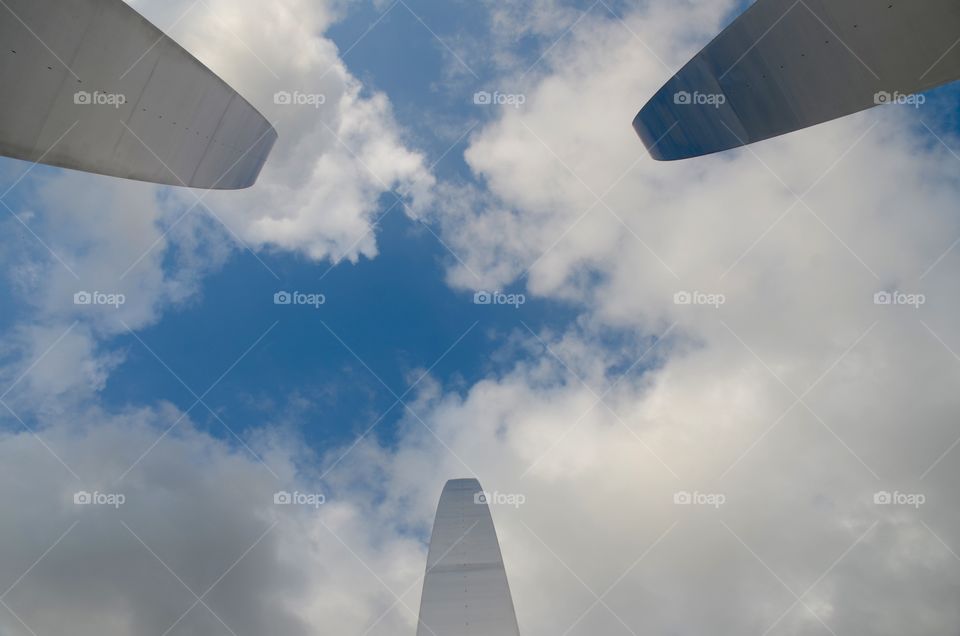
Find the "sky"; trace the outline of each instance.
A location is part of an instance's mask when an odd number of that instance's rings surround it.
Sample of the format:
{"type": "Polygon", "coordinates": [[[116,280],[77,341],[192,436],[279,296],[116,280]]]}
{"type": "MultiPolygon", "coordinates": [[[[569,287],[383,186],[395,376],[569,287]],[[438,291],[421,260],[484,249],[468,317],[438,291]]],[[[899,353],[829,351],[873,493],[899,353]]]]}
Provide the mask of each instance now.
{"type": "Polygon", "coordinates": [[[629,125],[640,105],[745,6],[737,1],[523,1],[141,0],[129,3],[226,80],[274,122],[280,137],[256,187],[236,192],[198,193],[0,159],[0,266],[0,502],[0,634],[414,634],[432,516],[445,480],[476,476],[489,492],[522,496],[492,507],[522,634],[960,634],[959,394],[960,142],[954,86],[930,92],[924,105],[883,107],[730,153],[670,165],[651,161],[629,125]],[[324,96],[320,107],[274,104],[280,90],[324,96]],[[119,306],[75,305],[75,292],[123,294],[119,306]],[[278,491],[308,495],[298,504],[275,503],[278,491]],[[77,493],[103,495],[91,504],[76,503],[77,493]],[[286,292],[304,301],[278,305],[286,292]]]}

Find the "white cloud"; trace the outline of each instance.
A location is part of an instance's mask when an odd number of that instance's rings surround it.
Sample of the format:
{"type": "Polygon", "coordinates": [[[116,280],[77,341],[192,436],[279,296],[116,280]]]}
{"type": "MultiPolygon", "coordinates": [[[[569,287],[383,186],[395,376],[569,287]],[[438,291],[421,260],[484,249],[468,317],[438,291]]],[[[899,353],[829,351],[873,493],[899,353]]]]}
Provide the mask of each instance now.
{"type": "MultiPolygon", "coordinates": [[[[578,348],[596,348],[595,333],[581,342],[571,336],[548,343],[592,388],[586,388],[549,356],[473,386],[465,397],[433,396],[410,405],[426,423],[409,416],[406,436],[382,480],[389,490],[417,492],[417,512],[425,517],[440,484],[448,477],[476,473],[487,490],[526,495],[526,504],[518,509],[502,506],[493,509],[524,633],[564,633],[612,585],[605,604],[596,606],[568,633],[677,632],[761,633],[777,621],[779,631],[811,635],[827,631],[821,620],[838,633],[868,626],[875,633],[949,633],[960,617],[949,592],[958,582],[955,551],[960,524],[950,493],[957,476],[957,461],[945,460],[924,479],[918,477],[955,438],[955,399],[909,399],[905,388],[885,396],[904,382],[901,367],[876,368],[876,359],[892,356],[916,364],[921,359],[956,382],[958,364],[936,344],[919,337],[899,344],[900,334],[888,325],[835,367],[803,405],[789,409],[795,398],[735,342],[717,342],[685,354],[665,342],[660,369],[626,377],[597,405],[597,398],[619,373],[590,371],[575,363],[578,348]],[[875,505],[874,494],[880,491],[925,494],[923,508],[875,505]],[[675,492],[722,494],[726,502],[719,508],[674,505],[675,492]],[[802,603],[791,609],[795,597],[809,590],[802,603]]],[[[344,465],[356,467],[362,453],[344,465]]],[[[342,479],[354,477],[346,466],[342,479]]]]}
{"type": "Polygon", "coordinates": [[[380,211],[379,196],[394,189],[407,193],[409,204],[420,205],[434,182],[419,153],[409,148],[394,118],[387,98],[381,93],[369,93],[347,69],[335,44],[323,35],[337,16],[337,3],[294,0],[269,4],[220,0],[196,3],[185,0],[171,3],[142,2],[135,5],[248,99],[276,126],[280,137],[256,187],[243,193],[212,193],[205,202],[242,240],[255,248],[271,247],[302,252],[313,259],[350,260],[377,255],[373,222],[380,211]],[[274,95],[280,91],[317,97],[318,106],[274,104],[274,95]]]}
{"type": "MultiPolygon", "coordinates": [[[[257,446],[270,464],[269,470],[250,454],[194,430],[189,419],[167,404],[115,414],[77,408],[68,419],[49,419],[37,426],[38,438],[26,432],[3,434],[0,443],[4,479],[0,494],[8,513],[0,521],[0,532],[9,539],[0,548],[5,567],[0,583],[4,590],[0,627],[7,633],[148,633],[197,634],[231,630],[309,634],[320,628],[359,633],[396,600],[336,537],[344,537],[385,582],[400,591],[400,584],[423,567],[422,545],[399,536],[393,522],[335,492],[319,490],[296,467],[302,458],[292,444],[257,446]],[[327,495],[320,508],[275,505],[275,492],[297,490],[327,495]],[[76,493],[107,495],[109,505],[75,504],[76,493]]],[[[385,617],[376,633],[392,633],[410,627],[410,614],[385,617]]]]}
{"type": "MultiPolygon", "coordinates": [[[[626,15],[626,26],[600,11],[590,14],[549,53],[526,87],[526,106],[505,111],[473,137],[465,158],[488,189],[452,189],[454,201],[438,217],[445,239],[467,266],[453,266],[448,277],[459,288],[505,285],[526,274],[530,293],[567,302],[583,311],[584,346],[569,334],[550,343],[593,390],[573,379],[544,387],[541,373],[524,367],[506,377],[474,387],[465,403],[450,400],[431,423],[449,447],[491,487],[521,489],[544,506],[518,514],[550,549],[519,526],[505,528],[505,553],[519,563],[516,597],[537,597],[537,586],[551,580],[550,608],[541,605],[524,617],[534,633],[563,632],[594,599],[560,561],[600,594],[674,520],[677,531],[616,587],[607,602],[636,633],[764,632],[806,588],[815,585],[802,603],[783,619],[778,629],[801,633],[857,631],[940,633],[954,629],[960,616],[941,590],[955,586],[960,520],[947,498],[958,465],[951,453],[936,461],[957,439],[952,415],[960,405],[948,385],[960,379],[956,320],[956,252],[947,252],[960,232],[953,210],[960,191],[955,160],[917,120],[936,126],[936,112],[873,111],[726,155],[673,164],[651,162],[628,124],[644,101],[719,28],[726,6],[664,3],[626,15]],[[658,366],[623,382],[588,412],[617,372],[597,373],[601,337],[615,328],[653,337],[673,326],[658,366]],[[724,492],[730,502],[717,514],[672,506],[672,491],[724,492]],[[883,490],[926,493],[928,505],[920,511],[874,506],[871,493],[883,490]],[[921,308],[874,304],[874,294],[884,290],[926,295],[921,308]],[[677,291],[723,294],[721,308],[674,304],[677,291]],[[876,522],[875,526],[832,571],[826,569],[876,522]]],[[[619,632],[624,627],[601,606],[571,633],[619,632]]],[[[464,470],[452,457],[437,475],[464,470]]]]}
{"type": "MultiPolygon", "coordinates": [[[[334,43],[323,35],[342,9],[334,3],[291,0],[285,3],[185,2],[132,4],[233,85],[276,123],[281,135],[258,185],[242,192],[207,192],[165,188],[76,172],[20,167],[10,170],[18,188],[6,199],[20,219],[7,218],[8,271],[11,282],[30,308],[35,328],[17,327],[17,349],[23,354],[44,350],[44,332],[63,333],[75,319],[81,326],[70,337],[92,357],[50,370],[55,394],[72,385],[81,390],[102,387],[101,371],[116,364],[117,353],[99,353],[96,340],[154,324],[167,309],[195,298],[205,275],[222,265],[237,242],[256,251],[273,249],[300,252],[315,260],[352,261],[377,255],[374,218],[382,212],[381,195],[394,189],[404,193],[405,204],[422,208],[434,183],[419,154],[406,146],[385,95],[368,91],[347,70],[334,43]],[[323,95],[321,107],[274,104],[277,90],[323,95]],[[101,292],[123,303],[76,305],[74,294],[101,292]]],[[[34,358],[25,357],[15,369],[28,366],[34,358]]]]}
{"type": "Polygon", "coordinates": [[[164,305],[181,302],[196,293],[202,273],[223,263],[229,250],[223,246],[225,238],[215,224],[176,205],[175,200],[157,196],[154,189],[138,183],[72,172],[66,172],[29,180],[29,193],[16,211],[36,235],[32,237],[14,218],[4,221],[11,232],[10,246],[23,257],[12,271],[13,282],[29,304],[47,319],[77,319],[94,324],[105,333],[125,332],[121,320],[134,329],[153,323],[164,305]],[[74,301],[75,292],[123,294],[123,302],[118,306],[77,306],[74,301]]]}
{"type": "MultiPolygon", "coordinates": [[[[955,252],[923,276],[957,237],[955,161],[899,113],[870,112],[735,154],[679,164],[654,164],[628,128],[634,112],[668,73],[630,32],[638,34],[674,68],[718,28],[723,8],[665,2],[627,16],[629,29],[609,17],[589,16],[547,56],[522,111],[509,111],[474,137],[466,159],[485,183],[442,209],[443,238],[490,284],[510,282],[530,266],[530,293],[571,302],[584,312],[577,326],[543,336],[548,353],[530,336],[533,355],[455,395],[425,380],[404,421],[394,446],[359,443],[317,487],[315,475],[341,458],[348,448],[330,449],[311,471],[291,440],[281,443],[267,431],[251,443],[288,487],[329,489],[331,500],[319,513],[278,511],[268,501],[277,481],[252,457],[181,425],[121,481],[130,508],[77,513],[68,502],[76,479],[29,433],[8,434],[0,440],[5,493],[19,513],[1,517],[3,563],[14,563],[4,589],[80,515],[80,524],[5,600],[38,633],[162,632],[195,600],[117,521],[122,517],[194,589],[203,592],[278,516],[282,524],[210,596],[210,605],[227,624],[262,631],[364,633],[412,633],[425,551],[422,542],[444,479],[476,473],[488,490],[524,493],[526,505],[494,509],[523,633],[646,633],[765,633],[856,633],[937,635],[956,631],[960,519],[952,495],[959,473],[954,444],[960,374],[955,252]],[[887,289],[927,294],[923,307],[874,305],[873,293],[887,289]],[[876,491],[920,492],[928,502],[919,509],[873,503],[876,491]],[[727,302],[718,308],[673,303],[680,290],[723,293],[727,302]],[[724,494],[721,509],[673,504],[677,491],[724,494]],[[774,225],[796,199],[771,171],[798,193],[817,183],[806,200],[774,225]],[[618,350],[601,345],[613,330],[628,333],[618,350]],[[612,185],[606,202],[575,222],[612,185]],[[641,356],[674,323],[668,338],[641,356]]],[[[107,488],[180,414],[162,405],[117,415],[93,410],[43,421],[38,434],[91,487],[107,488]]],[[[199,606],[178,627],[184,634],[223,628],[199,606]]],[[[391,144],[369,152],[371,167],[397,151],[391,144]]],[[[473,275],[454,268],[451,282],[474,288],[473,275]]],[[[16,634],[23,627],[0,610],[2,626],[16,634]]],[[[137,285],[163,287],[162,279],[147,278],[137,285]]],[[[276,17],[290,34],[292,17],[276,17]]]]}
{"type": "Polygon", "coordinates": [[[109,370],[118,364],[123,354],[100,349],[111,337],[154,324],[168,307],[179,305],[196,296],[202,276],[223,263],[229,252],[223,231],[212,221],[175,205],[175,198],[158,197],[154,188],[127,181],[73,172],[44,171],[24,179],[19,198],[9,203],[21,221],[9,216],[3,223],[7,280],[22,304],[3,348],[11,361],[4,373],[10,382],[31,366],[64,334],[62,342],[54,346],[22,384],[33,400],[43,403],[44,397],[71,394],[87,396],[103,387],[109,370]]]}

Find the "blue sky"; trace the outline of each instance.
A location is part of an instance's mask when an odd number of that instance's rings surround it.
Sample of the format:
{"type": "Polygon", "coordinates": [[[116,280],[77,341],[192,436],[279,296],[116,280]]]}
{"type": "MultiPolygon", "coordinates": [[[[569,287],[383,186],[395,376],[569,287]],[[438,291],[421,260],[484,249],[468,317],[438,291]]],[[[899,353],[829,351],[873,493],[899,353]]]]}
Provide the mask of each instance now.
{"type": "MultiPolygon", "coordinates": [[[[277,323],[261,343],[220,383],[207,400],[237,432],[284,415],[292,396],[303,397],[315,405],[298,416],[307,439],[321,447],[370,426],[396,400],[373,373],[399,395],[426,369],[449,390],[463,389],[510,360],[491,360],[491,352],[503,345],[511,334],[533,339],[524,324],[536,332],[546,326],[562,326],[574,313],[561,303],[531,299],[519,308],[474,305],[471,293],[454,291],[443,283],[444,263],[451,257],[432,234],[397,211],[387,214],[379,231],[380,253],[376,259],[338,265],[308,263],[297,257],[262,256],[263,261],[280,277],[281,283],[252,255],[238,251],[221,271],[206,278],[200,297],[186,308],[171,311],[158,324],[137,334],[198,394],[206,389],[261,335],[277,323]],[[319,308],[275,305],[272,296],[279,290],[323,293],[327,302],[319,308]]],[[[127,349],[127,359],[109,381],[103,396],[115,406],[163,397],[186,409],[195,398],[132,336],[118,338],[118,345],[127,349]]],[[[395,409],[376,429],[386,435],[403,409],[395,409]]]]}
{"type": "MultiPolygon", "coordinates": [[[[412,635],[433,514],[444,480],[474,475],[490,491],[525,496],[524,505],[492,507],[524,635],[763,633],[943,636],[958,625],[960,526],[953,495],[960,472],[956,414],[960,409],[960,215],[960,132],[955,85],[932,91],[922,108],[884,107],[700,161],[653,163],[629,125],[639,106],[748,2],[576,0],[385,1],[293,0],[135,0],[130,2],[279,123],[280,141],[255,188],[209,195],[206,209],[177,220],[193,201],[189,192],[38,166],[4,199],[31,229],[1,210],[0,374],[13,388],[0,401],[15,409],[23,424],[0,407],[0,502],[17,514],[0,515],[2,599],[37,634],[227,634],[212,612],[237,633],[412,635]],[[96,311],[70,303],[73,291],[93,286],[130,295],[124,308],[96,311]],[[130,504],[109,511],[73,504],[73,492],[119,488],[130,504]],[[276,90],[323,92],[324,108],[286,111],[270,99],[276,90]],[[326,495],[319,509],[276,505],[277,487],[326,495]],[[523,108],[482,107],[472,101],[478,90],[524,94],[523,108]],[[477,287],[526,296],[521,307],[474,304],[477,287]],[[926,295],[922,306],[879,306],[874,294],[893,290],[926,295]],[[320,307],[274,304],[279,291],[324,295],[320,307]],[[724,295],[718,307],[677,304],[681,290],[724,295]],[[924,495],[923,507],[877,503],[882,492],[924,495]],[[682,492],[725,498],[717,508],[677,503],[682,492]],[[213,585],[208,613],[181,584],[200,592],[213,585]],[[394,405],[396,394],[416,407],[416,416],[394,405]],[[272,475],[231,433],[268,461],[272,475]]],[[[0,183],[11,185],[29,165],[3,159],[0,183]]],[[[0,606],[0,633],[24,636],[20,622],[0,606]]]]}
{"type": "MultiPolygon", "coordinates": [[[[528,353],[523,348],[506,346],[512,336],[541,347],[532,334],[547,329],[563,332],[580,314],[573,304],[529,295],[521,308],[474,306],[471,292],[452,289],[444,278],[456,257],[433,232],[404,214],[392,193],[383,194],[377,216],[378,257],[353,263],[315,262],[274,251],[253,255],[238,245],[223,269],[203,279],[201,293],[184,307],[166,312],[160,322],[138,334],[180,379],[167,370],[133,336],[118,337],[114,344],[126,350],[126,360],[110,378],[102,396],[113,407],[165,399],[186,410],[196,401],[180,380],[198,394],[206,390],[247,347],[269,329],[268,335],[205,399],[239,435],[267,423],[292,423],[301,429],[305,440],[320,450],[353,438],[379,421],[371,433],[389,442],[404,409],[396,407],[383,416],[399,396],[428,368],[445,391],[462,392],[484,377],[506,371],[528,353]],[[327,303],[319,309],[273,305],[272,298],[277,289],[325,294],[327,303]],[[491,355],[502,348],[507,355],[491,355]]],[[[380,19],[384,8],[357,3],[327,34],[344,51],[347,68],[365,83],[365,90],[386,92],[411,143],[428,157],[439,179],[478,183],[462,159],[470,136],[454,143],[462,133],[496,115],[496,111],[476,106],[469,98],[475,90],[497,89],[496,71],[482,58],[457,61],[411,12],[399,8],[380,19]]],[[[490,27],[488,13],[477,3],[410,2],[410,6],[444,41],[481,37],[490,27]]],[[[553,40],[529,36],[512,49],[523,67],[534,63],[553,40]]],[[[954,103],[958,90],[950,85],[929,93],[931,112],[954,103]]],[[[214,436],[231,437],[202,407],[192,413],[214,436]]],[[[592,1],[567,5],[584,10],[591,8],[605,20],[612,17],[592,1]]],[[[502,291],[523,294],[525,281],[521,279],[502,291]]],[[[631,347],[611,331],[609,346],[631,347]]]]}
{"type": "MultiPolygon", "coordinates": [[[[502,374],[529,356],[530,350],[516,344],[518,340],[543,350],[534,333],[562,332],[574,326],[583,309],[574,303],[525,293],[526,303],[518,308],[474,305],[471,291],[450,286],[446,278],[460,256],[441,243],[440,230],[411,219],[396,202],[396,193],[383,193],[375,213],[378,256],[352,263],[317,262],[279,250],[261,250],[255,255],[222,232],[218,238],[234,245],[227,262],[199,280],[199,292],[182,305],[165,308],[158,322],[132,335],[116,334],[101,344],[124,352],[123,362],[109,377],[100,397],[110,409],[167,400],[185,410],[253,343],[262,338],[204,399],[242,437],[268,424],[294,425],[316,450],[347,442],[377,423],[371,433],[389,444],[404,409],[390,406],[426,368],[445,392],[463,394],[481,379],[502,374]],[[275,305],[272,299],[277,290],[324,294],[327,303],[317,309],[275,305]]],[[[504,84],[497,65],[485,56],[484,40],[493,41],[492,16],[485,6],[470,2],[439,3],[409,1],[409,9],[362,3],[352,4],[325,34],[339,47],[348,70],[362,81],[364,94],[386,93],[407,143],[424,154],[438,180],[484,187],[484,182],[463,161],[473,131],[499,117],[497,110],[476,106],[470,98],[475,90],[500,90],[504,84]]],[[[532,78],[540,74],[539,59],[556,45],[555,35],[526,34],[509,47],[518,68],[532,68],[532,78]]],[[[628,8],[627,3],[563,2],[564,10],[589,11],[597,19],[613,22],[628,8]]],[[[0,289],[6,310],[0,318],[0,328],[16,324],[22,304],[9,286],[0,289]]],[[[949,111],[959,89],[949,86],[930,93],[930,112],[949,111]]],[[[208,433],[229,440],[231,435],[201,406],[191,414],[208,433]]],[[[604,348],[636,349],[636,339],[609,328],[604,348]]],[[[28,180],[9,199],[14,208],[30,205],[28,180]]],[[[523,277],[501,291],[524,294],[527,281],[523,277]]],[[[22,164],[3,159],[4,167],[15,179],[22,164]]],[[[33,177],[40,180],[59,171],[39,165],[33,177]]],[[[610,369],[613,376],[630,365],[624,362],[610,369]]]]}
{"type": "MultiPolygon", "coordinates": [[[[455,258],[423,224],[411,220],[395,202],[395,195],[384,193],[376,217],[384,215],[377,229],[378,257],[333,265],[275,251],[253,255],[238,244],[224,267],[201,280],[201,292],[184,306],[165,311],[160,322],[131,336],[120,335],[106,345],[125,351],[125,361],[111,374],[101,397],[113,408],[165,399],[186,410],[196,399],[183,384],[199,396],[253,343],[270,331],[204,400],[241,436],[264,424],[293,424],[301,429],[304,439],[319,451],[348,440],[372,426],[396,400],[381,380],[400,396],[427,367],[445,391],[463,391],[485,376],[510,368],[525,351],[515,346],[507,357],[491,355],[514,337],[539,345],[532,334],[548,327],[560,331],[578,315],[568,303],[529,297],[521,307],[475,306],[471,292],[455,290],[445,283],[445,272],[455,258]],[[323,293],[327,303],[318,309],[273,305],[273,295],[279,290],[323,293]],[[162,363],[137,339],[149,346],[162,363]]],[[[450,128],[438,131],[431,124],[437,117],[466,129],[492,114],[465,98],[486,85],[472,77],[459,79],[467,85],[448,91],[440,80],[451,61],[446,50],[409,11],[391,11],[345,58],[348,67],[369,89],[389,93],[398,119],[431,162],[445,154],[434,170],[443,179],[470,179],[462,157],[467,139],[451,147],[450,128]]],[[[458,38],[467,22],[484,19],[485,12],[471,4],[410,3],[441,37],[458,38]]],[[[357,5],[329,33],[342,50],[347,50],[381,14],[373,6],[357,5]]],[[[229,439],[231,435],[201,406],[191,413],[211,434],[229,439]]],[[[403,409],[397,406],[371,432],[388,441],[403,409]]],[[[524,293],[522,280],[502,292],[524,293]]],[[[530,57],[538,50],[532,43],[519,49],[530,57]]],[[[483,63],[470,64],[483,72],[483,63]]]]}

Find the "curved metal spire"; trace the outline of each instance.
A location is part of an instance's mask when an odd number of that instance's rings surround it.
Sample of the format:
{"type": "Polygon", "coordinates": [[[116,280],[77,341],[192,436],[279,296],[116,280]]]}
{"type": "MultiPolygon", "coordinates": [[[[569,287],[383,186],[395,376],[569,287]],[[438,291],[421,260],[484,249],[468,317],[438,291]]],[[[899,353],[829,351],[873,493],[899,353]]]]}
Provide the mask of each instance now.
{"type": "Polygon", "coordinates": [[[417,631],[417,636],[519,636],[517,620],[498,541],[490,512],[479,482],[475,479],[455,479],[447,482],[441,495],[430,543],[417,631]]]}
{"type": "Polygon", "coordinates": [[[217,189],[244,188],[254,183],[278,135],[268,121],[221,79],[121,0],[4,0],[0,12],[0,154],[19,159],[107,175],[166,184],[217,189]]]}
{"type": "Polygon", "coordinates": [[[676,160],[708,154],[771,138],[886,103],[919,101],[915,94],[960,78],[960,1],[951,0],[758,0],[667,82],[641,110],[632,124],[655,160],[676,160]]]}

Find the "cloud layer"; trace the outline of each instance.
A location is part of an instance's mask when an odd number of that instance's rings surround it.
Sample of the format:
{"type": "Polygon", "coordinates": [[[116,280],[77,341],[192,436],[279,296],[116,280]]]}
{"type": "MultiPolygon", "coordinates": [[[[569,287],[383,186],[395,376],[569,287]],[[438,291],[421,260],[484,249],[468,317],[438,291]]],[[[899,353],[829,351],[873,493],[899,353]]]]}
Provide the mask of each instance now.
{"type": "Polygon", "coordinates": [[[276,127],[280,137],[256,187],[248,193],[213,193],[206,201],[210,209],[243,241],[251,246],[299,251],[316,260],[356,260],[361,256],[372,257],[377,253],[373,225],[380,195],[395,189],[408,193],[408,203],[426,194],[433,182],[420,154],[408,147],[393,117],[388,99],[383,94],[367,92],[346,68],[334,43],[322,35],[338,16],[339,3],[292,0],[274,6],[252,1],[192,2],[185,0],[171,3],[137,2],[135,6],[172,36],[252,102],[276,127]],[[278,92],[291,95],[291,103],[275,103],[278,92]]]}
{"type": "MultiPolygon", "coordinates": [[[[955,502],[960,334],[956,320],[957,165],[932,111],[878,110],[728,155],[679,164],[654,164],[628,126],[646,96],[718,29],[731,6],[686,2],[646,5],[617,18],[598,4],[584,17],[550,3],[536,3],[538,35],[577,22],[525,78],[506,50],[503,85],[525,85],[525,107],[505,109],[473,136],[465,157],[477,180],[469,185],[443,183],[429,217],[467,267],[451,266],[449,282],[460,289],[525,281],[529,293],[571,304],[580,320],[559,331],[515,334],[523,353],[513,367],[454,394],[426,378],[412,397],[393,446],[370,440],[309,455],[285,429],[268,428],[239,449],[193,427],[190,417],[163,403],[108,414],[90,404],[111,363],[77,367],[108,328],[91,318],[70,331],[46,362],[28,367],[73,320],[62,299],[73,283],[64,267],[46,284],[28,266],[18,273],[24,289],[35,289],[39,327],[20,327],[22,364],[9,368],[12,405],[30,404],[30,395],[51,395],[69,408],[31,410],[23,429],[0,438],[5,500],[19,512],[2,518],[2,562],[12,564],[0,582],[0,625],[12,633],[136,633],[413,633],[429,523],[444,480],[475,473],[487,490],[525,495],[523,507],[493,507],[523,634],[953,634],[960,623],[960,517],[955,502]],[[75,506],[71,496],[78,490],[125,494],[123,507],[75,506]],[[320,508],[274,505],[276,490],[326,494],[320,508]],[[83,368],[84,403],[68,402],[62,368],[83,368]]],[[[351,246],[387,185],[432,185],[417,156],[400,146],[383,96],[365,97],[319,34],[335,15],[322,5],[290,3],[282,9],[203,3],[180,40],[255,100],[281,89],[311,90],[328,61],[322,126],[312,113],[278,111],[294,132],[271,170],[249,204],[211,205],[251,245],[304,251],[315,258],[373,256],[373,239],[351,246]],[[246,72],[245,40],[278,75],[246,72]],[[239,39],[212,28],[220,20],[239,39]]],[[[125,263],[138,250],[128,241],[167,241],[155,227],[170,211],[117,185],[113,199],[144,214],[130,221],[128,238],[89,237],[91,249],[51,244],[80,275],[96,281],[105,255],[125,263]]],[[[186,279],[154,262],[131,273],[127,319],[134,329],[156,320],[156,305],[190,296],[186,279]]],[[[527,12],[505,4],[495,20],[508,33],[528,32],[527,12]]],[[[219,259],[186,233],[186,268],[219,259]]],[[[161,25],[188,4],[142,7],[161,25]]]]}

